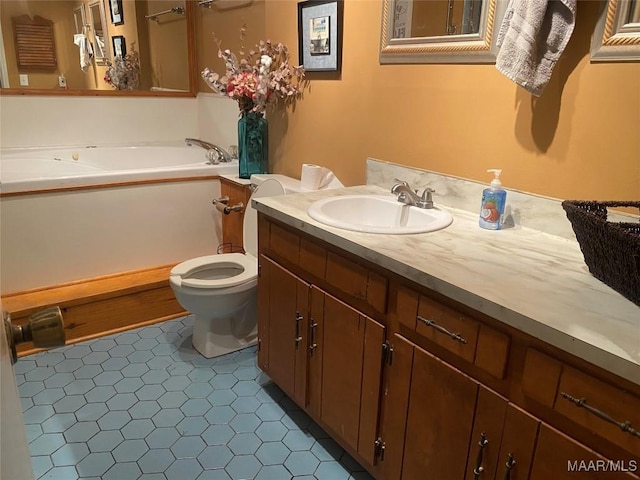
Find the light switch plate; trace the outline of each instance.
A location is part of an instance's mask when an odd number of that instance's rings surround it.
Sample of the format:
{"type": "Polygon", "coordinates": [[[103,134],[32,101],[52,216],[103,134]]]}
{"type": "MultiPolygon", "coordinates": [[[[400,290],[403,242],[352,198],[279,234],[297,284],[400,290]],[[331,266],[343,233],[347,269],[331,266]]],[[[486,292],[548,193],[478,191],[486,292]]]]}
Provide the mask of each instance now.
{"type": "Polygon", "coordinates": [[[20,86],[28,86],[29,84],[28,74],[20,74],[19,77],[20,86]]]}

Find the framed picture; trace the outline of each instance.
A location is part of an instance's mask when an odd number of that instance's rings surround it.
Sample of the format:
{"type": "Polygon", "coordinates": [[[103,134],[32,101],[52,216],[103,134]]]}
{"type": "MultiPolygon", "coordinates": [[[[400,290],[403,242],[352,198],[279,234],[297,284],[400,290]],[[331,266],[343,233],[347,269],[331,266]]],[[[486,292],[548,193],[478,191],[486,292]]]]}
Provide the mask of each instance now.
{"type": "Polygon", "coordinates": [[[126,54],[126,44],[124,36],[112,36],[112,42],[114,57],[119,57],[123,58],[126,54]]]}
{"type": "Polygon", "coordinates": [[[123,5],[122,0],[109,0],[110,13],[111,19],[111,23],[115,25],[120,25],[124,23],[123,10],[123,5]]]}
{"type": "Polygon", "coordinates": [[[299,61],[308,72],[321,71],[340,71],[341,67],[343,12],[343,0],[309,0],[298,3],[299,61]]]}

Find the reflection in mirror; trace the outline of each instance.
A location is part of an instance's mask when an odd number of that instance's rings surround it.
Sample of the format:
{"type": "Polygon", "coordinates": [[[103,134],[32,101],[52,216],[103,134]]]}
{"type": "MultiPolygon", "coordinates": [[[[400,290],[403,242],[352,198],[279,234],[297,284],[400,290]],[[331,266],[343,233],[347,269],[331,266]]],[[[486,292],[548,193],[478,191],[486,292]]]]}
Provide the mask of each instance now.
{"type": "Polygon", "coordinates": [[[505,9],[505,2],[501,0],[383,0],[383,10],[380,63],[486,63],[495,61],[496,54],[495,37],[505,9]]]}
{"type": "Polygon", "coordinates": [[[74,9],[75,34],[83,34],[87,26],[85,8],[84,3],[77,8],[74,9]]]}
{"type": "Polygon", "coordinates": [[[104,6],[102,2],[97,2],[89,5],[89,9],[91,18],[91,25],[93,41],[93,53],[97,65],[105,65],[107,60],[109,59],[108,45],[105,39],[104,29],[103,25],[106,25],[106,18],[104,12],[104,6]]]}
{"type": "Polygon", "coordinates": [[[591,57],[593,61],[640,61],[640,3],[635,0],[609,0],[602,12],[592,39],[591,57]]]}
{"type": "Polygon", "coordinates": [[[393,27],[393,38],[420,37],[432,37],[448,35],[478,33],[480,29],[480,22],[483,0],[432,0],[428,1],[420,0],[396,0],[393,27]]]}
{"type": "Polygon", "coordinates": [[[197,80],[195,50],[195,15],[196,3],[190,0],[122,0],[122,24],[117,25],[112,22],[109,13],[111,0],[1,0],[0,18],[1,22],[0,49],[6,68],[0,69],[2,94],[39,95],[63,94],[80,95],[146,95],[191,96],[196,94],[197,80]],[[24,15],[33,18],[37,16],[49,19],[53,22],[57,65],[55,71],[19,68],[17,63],[12,18],[24,15]],[[136,53],[140,63],[139,87],[135,91],[116,91],[114,85],[104,79],[113,60],[110,46],[114,37],[125,37],[127,53],[136,53]],[[86,41],[83,45],[77,35],[84,34],[86,41]],[[168,12],[151,20],[158,12],[168,12]]]}

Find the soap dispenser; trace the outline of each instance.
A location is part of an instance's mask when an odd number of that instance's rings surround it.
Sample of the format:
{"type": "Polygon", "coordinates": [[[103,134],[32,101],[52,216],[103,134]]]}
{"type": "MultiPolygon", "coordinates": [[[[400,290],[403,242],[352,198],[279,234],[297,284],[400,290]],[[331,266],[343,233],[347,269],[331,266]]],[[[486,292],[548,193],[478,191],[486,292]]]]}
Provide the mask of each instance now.
{"type": "Polygon", "coordinates": [[[488,169],[487,172],[494,174],[494,178],[491,182],[489,187],[483,190],[479,223],[479,226],[486,229],[497,230],[501,229],[505,207],[506,199],[506,191],[502,188],[502,184],[499,178],[502,171],[501,169],[488,169]]]}

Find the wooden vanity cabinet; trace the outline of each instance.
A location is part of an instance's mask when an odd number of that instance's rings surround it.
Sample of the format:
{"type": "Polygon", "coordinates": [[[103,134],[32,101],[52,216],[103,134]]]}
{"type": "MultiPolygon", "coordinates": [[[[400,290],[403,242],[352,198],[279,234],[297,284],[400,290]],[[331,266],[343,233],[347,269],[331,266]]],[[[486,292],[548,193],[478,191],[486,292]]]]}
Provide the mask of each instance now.
{"type": "MultiPolygon", "coordinates": [[[[385,326],[312,283],[305,280],[270,257],[270,254],[311,279],[323,278],[326,270],[334,272],[341,259],[335,255],[327,262],[327,252],[301,239],[292,232],[262,219],[259,223],[264,230],[259,236],[260,248],[258,294],[258,327],[259,335],[258,366],[324,428],[351,452],[360,456],[360,460],[372,465],[375,455],[383,362],[385,354],[385,326]]],[[[380,299],[373,296],[367,299],[368,285],[369,272],[365,270],[352,277],[351,287],[362,293],[362,301],[381,305],[380,299]]],[[[386,305],[386,291],[382,302],[386,305]]]]}
{"type": "Polygon", "coordinates": [[[258,365],[323,428],[379,480],[560,480],[587,479],[636,480],[638,439],[628,433],[602,426],[603,420],[561,397],[562,390],[585,396],[617,417],[639,424],[636,388],[630,392],[590,375],[591,367],[579,368],[581,362],[515,330],[439,296],[424,287],[413,286],[354,257],[261,215],[259,219],[259,342],[258,365]],[[608,452],[612,462],[592,449],[608,452]],[[565,434],[569,431],[592,448],[565,434]],[[605,448],[599,437],[611,441],[605,448]]]}

